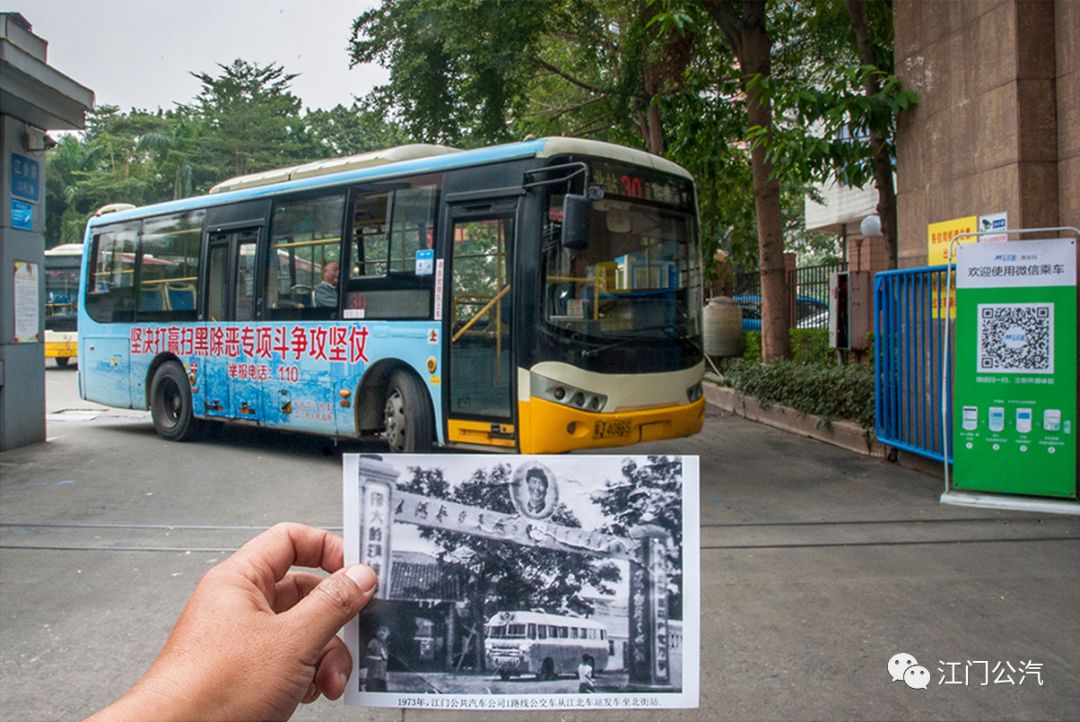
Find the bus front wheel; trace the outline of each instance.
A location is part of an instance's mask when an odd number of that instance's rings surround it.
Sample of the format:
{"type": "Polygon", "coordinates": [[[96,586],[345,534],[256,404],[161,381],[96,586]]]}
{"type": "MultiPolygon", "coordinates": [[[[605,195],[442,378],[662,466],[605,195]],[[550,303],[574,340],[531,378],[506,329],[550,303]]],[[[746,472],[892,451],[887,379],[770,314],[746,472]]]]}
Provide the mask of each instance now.
{"type": "Polygon", "coordinates": [[[64,368],[68,367],[71,359],[68,357],[56,357],[55,360],[57,367],[64,368]]]}
{"type": "Polygon", "coordinates": [[[162,364],[155,373],[151,385],[150,395],[151,416],[156,431],[164,439],[174,441],[187,441],[195,437],[201,426],[201,421],[194,419],[190,385],[182,367],[176,362],[170,361],[162,364]]]}
{"type": "Polygon", "coordinates": [[[389,449],[393,453],[420,453],[430,451],[433,437],[433,418],[425,387],[414,375],[403,371],[395,371],[390,378],[388,387],[384,412],[384,430],[389,449]]]}
{"type": "Polygon", "coordinates": [[[546,658],[542,664],[541,671],[539,676],[541,680],[549,680],[556,679],[554,661],[550,658],[546,658]]]}

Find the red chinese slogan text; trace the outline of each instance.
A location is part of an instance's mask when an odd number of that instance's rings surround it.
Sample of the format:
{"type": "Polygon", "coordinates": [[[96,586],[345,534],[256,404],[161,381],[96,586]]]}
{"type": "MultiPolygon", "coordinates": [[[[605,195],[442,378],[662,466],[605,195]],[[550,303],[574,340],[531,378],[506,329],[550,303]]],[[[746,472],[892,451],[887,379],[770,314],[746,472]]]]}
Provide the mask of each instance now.
{"type": "Polygon", "coordinates": [[[317,361],[348,363],[368,362],[366,343],[369,334],[366,326],[318,326],[313,327],[285,326],[255,328],[234,326],[155,326],[133,327],[130,333],[130,353],[134,355],[168,352],[181,356],[263,359],[269,360],[276,357],[284,361],[298,361],[305,357],[317,361]]]}

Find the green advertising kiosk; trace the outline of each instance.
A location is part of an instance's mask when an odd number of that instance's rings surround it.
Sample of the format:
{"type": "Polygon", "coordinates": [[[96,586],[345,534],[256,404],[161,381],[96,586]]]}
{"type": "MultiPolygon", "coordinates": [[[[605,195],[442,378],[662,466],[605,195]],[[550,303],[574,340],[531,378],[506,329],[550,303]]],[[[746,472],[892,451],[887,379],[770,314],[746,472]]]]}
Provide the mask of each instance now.
{"type": "Polygon", "coordinates": [[[955,393],[953,399],[953,489],[969,492],[988,492],[1068,499],[1077,499],[1077,248],[1075,238],[966,244],[958,246],[956,260],[955,393]]]}

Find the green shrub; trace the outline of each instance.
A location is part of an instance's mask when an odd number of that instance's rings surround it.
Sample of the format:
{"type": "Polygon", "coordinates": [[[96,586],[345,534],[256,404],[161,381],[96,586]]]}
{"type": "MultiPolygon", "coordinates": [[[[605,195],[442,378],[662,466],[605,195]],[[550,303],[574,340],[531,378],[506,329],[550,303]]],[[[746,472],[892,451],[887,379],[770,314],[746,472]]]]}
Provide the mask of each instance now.
{"type": "Polygon", "coordinates": [[[795,363],[808,364],[824,364],[835,363],[835,350],[829,348],[829,337],[827,329],[797,329],[789,329],[789,335],[792,353],[792,359],[795,363]]]}
{"type": "Polygon", "coordinates": [[[761,335],[760,331],[743,331],[743,359],[754,362],[760,362],[761,358],[761,335]]]}
{"type": "Polygon", "coordinates": [[[740,392],[754,397],[765,406],[774,403],[783,404],[801,412],[820,416],[824,425],[835,419],[843,419],[855,422],[867,429],[874,427],[874,385],[872,368],[856,364],[842,366],[781,361],[765,364],[743,358],[731,360],[724,372],[722,382],[740,392]]]}
{"type": "MultiPolygon", "coordinates": [[[[828,347],[828,331],[824,329],[790,329],[789,334],[793,362],[803,364],[827,364],[835,361],[835,351],[828,347]]],[[[757,362],[761,361],[761,331],[743,331],[743,360],[757,362]]]]}

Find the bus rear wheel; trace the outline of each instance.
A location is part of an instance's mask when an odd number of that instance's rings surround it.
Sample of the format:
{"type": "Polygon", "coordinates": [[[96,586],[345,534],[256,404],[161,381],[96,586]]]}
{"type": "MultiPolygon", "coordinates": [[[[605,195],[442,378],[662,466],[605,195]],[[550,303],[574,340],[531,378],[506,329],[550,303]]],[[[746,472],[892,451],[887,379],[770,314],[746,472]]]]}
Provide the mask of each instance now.
{"type": "Polygon", "coordinates": [[[424,386],[414,375],[404,371],[395,371],[391,376],[389,381],[384,412],[384,433],[391,453],[422,453],[431,450],[433,435],[433,421],[431,409],[424,386]]]}
{"type": "Polygon", "coordinates": [[[553,660],[550,658],[546,658],[542,664],[539,676],[540,680],[550,680],[555,679],[555,669],[553,660]]]}
{"type": "Polygon", "coordinates": [[[151,416],[156,431],[162,438],[172,441],[187,441],[196,437],[203,423],[194,417],[190,385],[182,367],[176,361],[164,362],[156,371],[151,384],[150,395],[151,416]]]}

